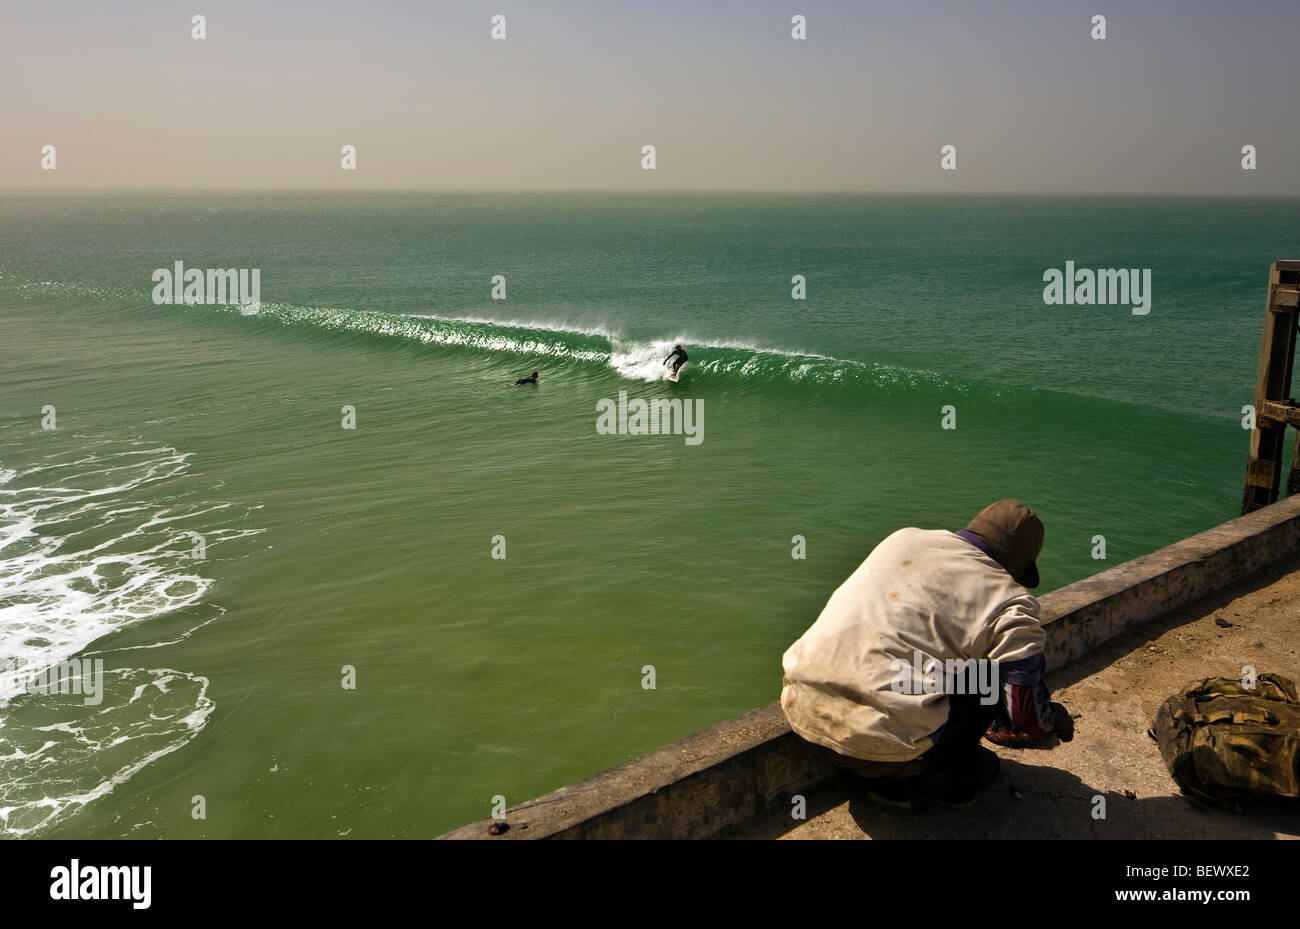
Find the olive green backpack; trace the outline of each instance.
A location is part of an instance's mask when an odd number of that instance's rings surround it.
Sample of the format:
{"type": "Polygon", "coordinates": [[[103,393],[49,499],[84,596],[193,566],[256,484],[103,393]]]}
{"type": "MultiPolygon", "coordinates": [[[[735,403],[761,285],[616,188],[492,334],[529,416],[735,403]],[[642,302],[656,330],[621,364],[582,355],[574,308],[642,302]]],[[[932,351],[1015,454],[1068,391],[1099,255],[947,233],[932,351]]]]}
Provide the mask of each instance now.
{"type": "Polygon", "coordinates": [[[1168,771],[1185,794],[1240,812],[1235,800],[1255,796],[1300,797],[1300,702],[1294,681],[1277,674],[1261,674],[1252,689],[1245,688],[1240,680],[1218,677],[1196,680],[1163,703],[1157,714],[1152,732],[1168,771]]]}

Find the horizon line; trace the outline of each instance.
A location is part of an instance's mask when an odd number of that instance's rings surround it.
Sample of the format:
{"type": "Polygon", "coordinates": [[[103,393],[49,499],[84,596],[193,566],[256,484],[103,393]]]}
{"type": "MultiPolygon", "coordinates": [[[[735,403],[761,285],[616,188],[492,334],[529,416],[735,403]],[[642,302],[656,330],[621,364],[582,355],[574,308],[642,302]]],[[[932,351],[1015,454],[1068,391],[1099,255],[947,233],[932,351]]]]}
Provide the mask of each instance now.
{"type": "Polygon", "coordinates": [[[1082,196],[1151,197],[1195,197],[1237,199],[1263,198],[1300,199],[1300,193],[1261,192],[1257,193],[1230,192],[1074,190],[937,191],[933,190],[831,189],[742,189],[677,188],[654,190],[639,188],[477,188],[383,187],[348,189],[317,187],[202,187],[165,186],[161,187],[0,187],[0,194],[153,193],[184,193],[207,194],[230,193],[287,194],[404,194],[417,193],[440,194],[641,194],[650,196],[676,194],[752,196],[756,195],[877,196],[1010,196],[1033,197],[1082,196]]]}

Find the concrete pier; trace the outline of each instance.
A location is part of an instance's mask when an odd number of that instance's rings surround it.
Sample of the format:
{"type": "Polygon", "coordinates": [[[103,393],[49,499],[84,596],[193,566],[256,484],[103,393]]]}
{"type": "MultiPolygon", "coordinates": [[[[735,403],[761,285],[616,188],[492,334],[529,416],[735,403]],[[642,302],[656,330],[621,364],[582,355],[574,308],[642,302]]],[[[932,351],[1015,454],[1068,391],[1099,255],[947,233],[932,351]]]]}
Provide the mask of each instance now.
{"type": "Polygon", "coordinates": [[[508,832],[491,837],[488,818],[444,835],[444,839],[800,837],[859,838],[886,835],[1137,837],[1300,834],[1297,804],[1266,803],[1242,816],[1224,811],[1201,811],[1179,795],[1145,730],[1160,702],[1193,678],[1215,675],[1238,676],[1244,663],[1300,679],[1300,497],[1292,497],[1042,596],[1050,685],[1072,713],[1080,713],[1075,741],[1049,749],[1000,750],[1004,771],[974,812],[896,811],[870,803],[852,778],[834,774],[808,756],[775,702],[507,811],[508,832]],[[804,797],[808,819],[792,819],[792,796],[804,797]],[[1096,816],[1100,796],[1105,816],[1096,816]]]}

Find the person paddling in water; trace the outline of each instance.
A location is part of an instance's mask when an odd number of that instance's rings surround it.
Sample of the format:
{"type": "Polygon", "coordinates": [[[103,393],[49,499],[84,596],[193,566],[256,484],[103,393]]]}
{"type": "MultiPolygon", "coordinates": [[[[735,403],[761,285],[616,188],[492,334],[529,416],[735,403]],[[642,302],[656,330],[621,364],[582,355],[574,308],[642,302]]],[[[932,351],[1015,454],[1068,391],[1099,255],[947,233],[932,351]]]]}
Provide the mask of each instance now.
{"type": "Polygon", "coordinates": [[[530,376],[522,378],[516,380],[514,386],[520,386],[528,384],[537,384],[539,373],[535,370],[530,376]]]}
{"type": "Polygon", "coordinates": [[[687,354],[680,344],[675,346],[674,351],[664,360],[663,364],[667,365],[675,356],[677,360],[673,363],[672,374],[676,376],[681,367],[687,362],[688,358],[687,354]]]}

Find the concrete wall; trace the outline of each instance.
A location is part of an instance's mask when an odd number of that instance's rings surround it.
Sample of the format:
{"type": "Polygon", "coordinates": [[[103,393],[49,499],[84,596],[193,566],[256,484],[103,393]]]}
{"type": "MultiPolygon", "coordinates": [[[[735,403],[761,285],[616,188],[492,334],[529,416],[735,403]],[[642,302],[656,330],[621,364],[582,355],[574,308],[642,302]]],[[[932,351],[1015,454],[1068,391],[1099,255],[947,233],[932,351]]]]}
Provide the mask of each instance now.
{"type": "MultiPolygon", "coordinates": [[[[780,795],[798,792],[828,775],[825,767],[807,754],[800,739],[790,730],[775,702],[507,811],[509,830],[499,837],[489,836],[490,818],[457,829],[442,838],[706,838],[760,814],[780,795]]],[[[1040,597],[1047,634],[1048,668],[1064,665],[1120,632],[1197,600],[1242,580],[1271,563],[1300,550],[1300,497],[1292,497],[1040,597]]]]}

